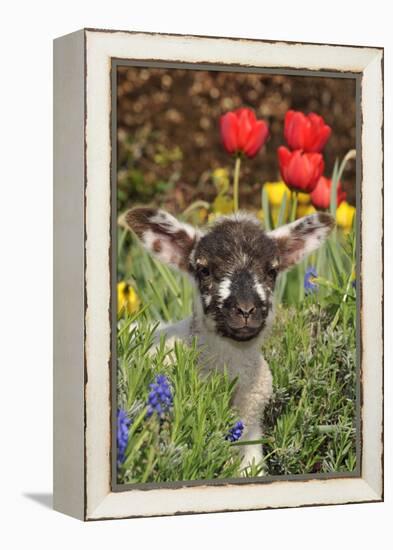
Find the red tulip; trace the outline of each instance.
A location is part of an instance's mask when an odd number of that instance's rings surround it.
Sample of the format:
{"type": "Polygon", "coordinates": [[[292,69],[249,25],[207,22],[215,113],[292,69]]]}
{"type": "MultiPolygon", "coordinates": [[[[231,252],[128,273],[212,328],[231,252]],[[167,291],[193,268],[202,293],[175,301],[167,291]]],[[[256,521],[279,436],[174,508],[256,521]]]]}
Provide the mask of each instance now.
{"type": "Polygon", "coordinates": [[[331,133],[331,128],[325,124],[324,119],[315,113],[311,113],[307,115],[298,111],[288,110],[285,116],[284,135],[289,146],[292,150],[301,149],[306,152],[321,152],[329,138],[331,133]]]}
{"type": "Polygon", "coordinates": [[[309,193],[315,188],[324,170],[324,163],[322,155],[318,153],[308,153],[298,150],[292,152],[283,146],[278,147],[278,158],[281,175],[286,184],[295,191],[299,191],[309,193]]]}
{"type": "Polygon", "coordinates": [[[220,117],[220,126],[221,138],[224,146],[228,153],[243,153],[250,158],[256,155],[267,139],[269,132],[267,124],[264,120],[257,120],[253,110],[246,108],[241,108],[234,111],[230,111],[220,117]]]}
{"type": "MultiPolygon", "coordinates": [[[[330,204],[331,196],[332,180],[322,176],[319,180],[316,186],[310,195],[312,203],[316,208],[325,209],[329,208],[330,204]]],[[[346,199],[346,192],[342,190],[341,182],[338,182],[337,189],[337,199],[336,206],[340,206],[338,205],[346,199]]]]}

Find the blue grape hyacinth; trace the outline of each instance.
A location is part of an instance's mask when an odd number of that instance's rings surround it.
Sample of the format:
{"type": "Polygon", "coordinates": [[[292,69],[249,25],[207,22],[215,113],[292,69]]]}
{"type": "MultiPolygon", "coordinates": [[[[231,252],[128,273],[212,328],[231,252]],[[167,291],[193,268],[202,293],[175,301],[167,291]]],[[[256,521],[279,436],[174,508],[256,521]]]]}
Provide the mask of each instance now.
{"type": "Polygon", "coordinates": [[[163,375],[157,375],[154,382],[149,385],[151,390],[148,396],[148,405],[147,416],[149,417],[156,413],[160,418],[169,410],[172,405],[173,401],[172,391],[167,378],[163,375]]]}
{"type": "Polygon", "coordinates": [[[117,411],[117,461],[118,467],[124,462],[125,458],[125,452],[127,447],[129,434],[129,429],[131,421],[124,409],[120,408],[117,411]]]}
{"type": "Polygon", "coordinates": [[[234,442],[238,441],[241,437],[244,429],[244,425],[242,421],[238,421],[229,431],[225,439],[229,440],[230,442],[234,442]]]}
{"type": "Polygon", "coordinates": [[[313,267],[309,267],[306,271],[304,278],[304,288],[306,292],[307,293],[311,293],[317,291],[318,287],[318,285],[314,282],[317,277],[317,273],[315,268],[313,267]]]}

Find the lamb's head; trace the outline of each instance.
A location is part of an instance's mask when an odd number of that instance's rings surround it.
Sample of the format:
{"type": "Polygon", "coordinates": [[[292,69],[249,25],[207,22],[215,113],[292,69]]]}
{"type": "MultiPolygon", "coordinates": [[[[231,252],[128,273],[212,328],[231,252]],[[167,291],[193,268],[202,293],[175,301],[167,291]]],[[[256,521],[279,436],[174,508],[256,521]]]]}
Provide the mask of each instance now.
{"type": "Polygon", "coordinates": [[[276,279],[280,272],[291,267],[320,246],[334,226],[333,218],[325,213],[313,214],[270,232],[265,232],[256,218],[248,214],[240,213],[232,216],[219,218],[212,226],[203,232],[178,220],[165,211],[147,208],[136,208],[125,214],[127,223],[140,239],[146,248],[162,261],[189,273],[194,279],[199,290],[201,303],[207,326],[220,335],[238,341],[246,341],[257,337],[265,327],[273,306],[273,295],[276,279]]]}

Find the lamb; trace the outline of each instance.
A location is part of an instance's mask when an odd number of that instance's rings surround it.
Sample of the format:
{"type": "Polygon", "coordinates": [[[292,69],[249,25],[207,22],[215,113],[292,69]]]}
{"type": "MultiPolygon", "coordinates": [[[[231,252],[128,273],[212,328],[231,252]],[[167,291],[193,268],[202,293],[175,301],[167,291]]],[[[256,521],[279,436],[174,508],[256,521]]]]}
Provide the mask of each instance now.
{"type": "MultiPolygon", "coordinates": [[[[161,261],[189,274],[196,286],[198,293],[191,317],[162,330],[168,339],[179,339],[189,343],[196,336],[200,352],[201,369],[206,372],[212,369],[226,367],[230,376],[238,378],[232,404],[238,411],[244,427],[243,440],[259,440],[262,436],[261,421],[264,409],[272,395],[272,376],[268,366],[261,353],[261,343],[273,318],[275,282],[279,274],[299,262],[322,244],[334,226],[334,219],[328,214],[321,211],[265,233],[256,217],[243,212],[220,218],[209,228],[203,231],[180,221],[163,210],[150,208],[136,208],[127,212],[125,219],[128,225],[140,239],[145,248],[161,261]]],[[[243,466],[260,463],[263,458],[262,445],[242,446],[243,466]]]]}

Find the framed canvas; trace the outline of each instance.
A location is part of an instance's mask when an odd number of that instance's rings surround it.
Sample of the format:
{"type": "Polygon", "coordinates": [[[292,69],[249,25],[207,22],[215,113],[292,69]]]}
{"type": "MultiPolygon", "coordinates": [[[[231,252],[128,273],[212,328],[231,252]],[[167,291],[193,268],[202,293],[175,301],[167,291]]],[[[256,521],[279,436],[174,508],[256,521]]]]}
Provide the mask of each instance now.
{"type": "Polygon", "coordinates": [[[382,501],[383,489],[383,48],[379,48],[85,29],[54,40],[54,508],[83,520],[248,510],[382,501]]]}

